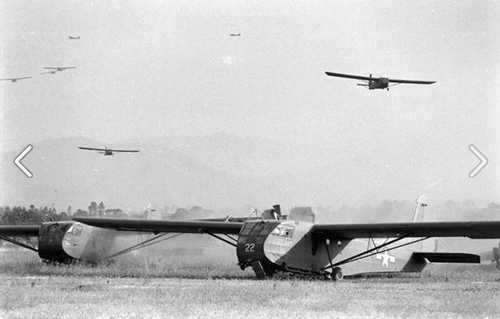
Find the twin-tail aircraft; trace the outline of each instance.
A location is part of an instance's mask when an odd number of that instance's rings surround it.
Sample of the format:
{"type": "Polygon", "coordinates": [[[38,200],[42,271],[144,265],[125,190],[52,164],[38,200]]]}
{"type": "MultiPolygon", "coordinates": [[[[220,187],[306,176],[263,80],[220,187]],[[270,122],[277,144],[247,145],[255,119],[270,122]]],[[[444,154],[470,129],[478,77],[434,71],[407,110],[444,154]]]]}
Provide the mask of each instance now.
{"type": "Polygon", "coordinates": [[[116,153],[120,153],[118,152],[125,153],[136,153],[140,151],[138,150],[126,150],[110,149],[106,147],[104,148],[99,148],[83,147],[79,146],[78,148],[84,150],[88,150],[97,151],[101,154],[104,154],[104,156],[113,156],[115,152],[116,153]]]}
{"type": "Polygon", "coordinates": [[[175,221],[78,217],[66,222],[49,222],[38,225],[22,225],[0,226],[0,238],[38,252],[41,258],[49,261],[66,262],[77,260],[96,262],[187,233],[209,235],[236,248],[238,263],[242,270],[250,266],[258,278],[270,277],[277,273],[306,276],[337,280],[342,279],[344,275],[354,275],[362,273],[396,274],[419,273],[430,262],[459,263],[480,263],[480,255],[457,252],[429,252],[422,249],[421,242],[432,237],[466,237],[480,239],[500,238],[500,221],[464,222],[423,222],[344,224],[314,224],[314,214],[298,217],[282,215],[279,204],[265,210],[260,217],[208,219],[175,221]],[[151,234],[146,240],[127,247],[117,248],[116,244],[124,242],[120,238],[126,234],[147,234],[151,234]],[[17,240],[12,236],[29,236],[38,237],[38,247],[33,247],[17,240]]]}
{"type": "Polygon", "coordinates": [[[346,74],[330,72],[325,72],[326,75],[330,76],[346,78],[360,80],[365,82],[363,83],[359,83],[356,85],[366,87],[370,90],[377,89],[385,89],[389,90],[389,87],[392,86],[402,84],[424,84],[426,85],[435,83],[435,81],[408,80],[397,79],[393,79],[385,77],[372,77],[372,74],[369,75],[369,77],[363,76],[346,74]]]}

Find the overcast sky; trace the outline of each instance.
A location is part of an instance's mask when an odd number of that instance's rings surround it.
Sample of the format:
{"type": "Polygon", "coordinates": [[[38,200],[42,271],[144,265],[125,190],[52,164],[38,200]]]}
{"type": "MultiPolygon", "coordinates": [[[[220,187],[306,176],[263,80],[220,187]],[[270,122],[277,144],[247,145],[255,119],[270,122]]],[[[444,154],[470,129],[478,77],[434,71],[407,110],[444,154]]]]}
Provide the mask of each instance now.
{"type": "Polygon", "coordinates": [[[500,79],[499,49],[500,3],[491,1],[199,1],[122,1],[2,1],[0,35],[2,39],[0,77],[34,75],[33,79],[12,83],[0,83],[2,98],[2,145],[15,146],[56,137],[83,136],[109,142],[172,135],[202,135],[222,131],[243,136],[261,136],[279,140],[346,148],[347,153],[365,149],[377,150],[389,157],[399,157],[398,149],[419,147],[428,159],[444,157],[448,161],[459,155],[474,160],[466,147],[472,143],[490,157],[490,174],[497,174],[499,154],[498,107],[500,79]],[[378,90],[370,91],[355,85],[356,81],[325,76],[324,71],[438,81],[432,86],[400,85],[388,91],[378,90]],[[42,66],[75,65],[77,69],[44,76],[38,75],[42,66]],[[80,35],[81,40],[69,40],[68,35],[80,35]],[[230,37],[229,33],[241,33],[241,37],[230,37]]]}

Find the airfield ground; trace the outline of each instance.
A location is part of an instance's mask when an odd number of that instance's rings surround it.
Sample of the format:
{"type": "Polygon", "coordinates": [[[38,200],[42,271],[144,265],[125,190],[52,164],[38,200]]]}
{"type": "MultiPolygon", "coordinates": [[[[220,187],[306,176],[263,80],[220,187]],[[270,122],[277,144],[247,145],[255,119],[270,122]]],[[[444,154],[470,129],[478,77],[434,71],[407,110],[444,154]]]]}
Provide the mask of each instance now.
{"type": "Polygon", "coordinates": [[[360,279],[335,282],[296,280],[254,280],[252,272],[242,272],[234,263],[227,263],[225,259],[210,260],[202,256],[180,256],[167,260],[149,259],[147,266],[143,259],[132,256],[125,257],[112,264],[95,266],[81,265],[47,265],[39,261],[36,256],[19,253],[2,254],[0,261],[0,318],[177,318],[184,317],[199,318],[340,318],[500,318],[500,273],[492,266],[432,266],[418,278],[360,279]]]}

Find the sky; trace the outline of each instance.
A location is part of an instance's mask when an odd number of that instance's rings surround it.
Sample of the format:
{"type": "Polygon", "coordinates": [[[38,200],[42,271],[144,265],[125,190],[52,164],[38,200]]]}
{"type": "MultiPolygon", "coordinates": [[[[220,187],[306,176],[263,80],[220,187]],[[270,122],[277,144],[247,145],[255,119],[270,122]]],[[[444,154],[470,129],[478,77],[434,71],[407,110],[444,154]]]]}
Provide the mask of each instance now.
{"type": "Polygon", "coordinates": [[[344,148],[346,152],[368,152],[371,156],[402,157],[401,150],[417,149],[424,158],[451,161],[457,157],[470,159],[472,168],[475,159],[466,147],[474,143],[490,160],[490,174],[500,177],[498,111],[500,76],[499,48],[500,3],[492,1],[293,1],[173,1],[4,1],[1,5],[1,24],[0,77],[34,75],[33,79],[12,83],[0,82],[1,120],[0,145],[5,148],[13,148],[51,138],[81,136],[111,143],[129,139],[139,140],[172,135],[204,135],[221,132],[244,136],[257,136],[282,141],[344,148]],[[436,81],[432,86],[400,85],[389,90],[369,90],[356,86],[356,81],[325,76],[324,71],[436,81]],[[78,68],[51,75],[39,75],[42,66],[73,65],[78,68]],[[81,40],[69,40],[68,35],[79,35],[81,40]],[[230,37],[229,33],[241,33],[241,37],[230,37]]]}

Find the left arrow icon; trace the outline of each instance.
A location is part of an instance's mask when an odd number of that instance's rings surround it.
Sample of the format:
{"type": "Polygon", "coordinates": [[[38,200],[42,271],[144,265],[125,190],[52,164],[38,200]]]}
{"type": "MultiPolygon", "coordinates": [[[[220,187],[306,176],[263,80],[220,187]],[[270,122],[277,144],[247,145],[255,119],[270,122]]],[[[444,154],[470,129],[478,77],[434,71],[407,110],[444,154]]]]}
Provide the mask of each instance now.
{"type": "Polygon", "coordinates": [[[33,175],[21,162],[21,161],[33,148],[34,147],[30,144],[14,159],[14,163],[28,178],[32,178],[34,176],[33,175]]]}

